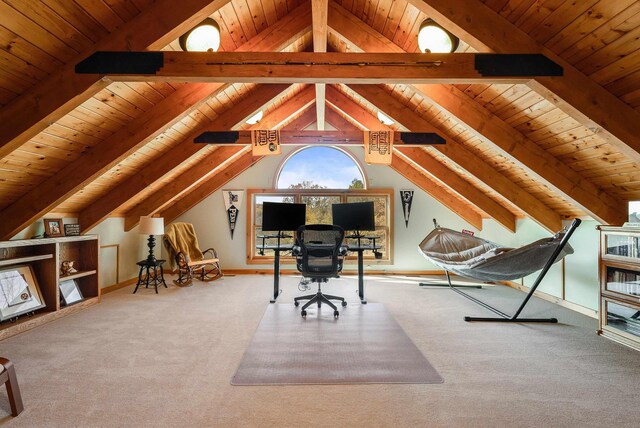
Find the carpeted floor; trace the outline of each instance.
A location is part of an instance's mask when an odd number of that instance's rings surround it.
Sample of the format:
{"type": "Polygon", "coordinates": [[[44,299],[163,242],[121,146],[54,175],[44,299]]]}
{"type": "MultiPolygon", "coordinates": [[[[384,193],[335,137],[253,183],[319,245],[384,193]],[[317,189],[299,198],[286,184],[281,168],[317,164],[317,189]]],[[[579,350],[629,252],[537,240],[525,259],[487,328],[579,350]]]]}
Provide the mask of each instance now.
{"type": "MultiPolygon", "coordinates": [[[[382,304],[446,381],[441,384],[284,385],[266,386],[234,386],[229,384],[264,314],[273,287],[269,275],[227,277],[213,283],[196,283],[193,287],[161,289],[159,295],[148,289],[131,295],[132,287],[105,295],[101,304],[1,342],[0,354],[15,362],[26,408],[18,418],[11,418],[5,394],[0,390],[0,423],[15,427],[177,426],[229,427],[242,426],[352,426],[539,427],[595,426],[637,427],[640,416],[637,391],[640,384],[640,354],[596,335],[597,321],[535,298],[523,315],[556,316],[561,322],[557,325],[489,324],[465,323],[462,316],[487,314],[482,308],[448,290],[419,288],[417,279],[394,277],[365,277],[368,302],[382,304]]],[[[469,291],[495,303],[508,313],[522,300],[522,293],[503,287],[469,291]]],[[[346,296],[349,302],[346,312],[358,304],[355,278],[342,277],[322,289],[328,293],[346,296]]],[[[297,277],[283,277],[280,304],[290,302],[297,292],[297,277]]]]}

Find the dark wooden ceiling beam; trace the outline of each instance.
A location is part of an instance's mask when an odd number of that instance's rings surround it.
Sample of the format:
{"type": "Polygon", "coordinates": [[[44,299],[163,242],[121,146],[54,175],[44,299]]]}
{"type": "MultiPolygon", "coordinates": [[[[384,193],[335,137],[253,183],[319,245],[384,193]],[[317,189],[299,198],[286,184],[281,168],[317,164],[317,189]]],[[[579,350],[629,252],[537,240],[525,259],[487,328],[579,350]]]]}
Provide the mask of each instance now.
{"type": "Polygon", "coordinates": [[[541,55],[506,55],[463,53],[441,54],[389,53],[371,53],[259,52],[192,52],[160,51],[156,52],[97,52],[77,65],[76,72],[80,74],[94,74],[118,81],[227,82],[266,83],[360,83],[365,84],[388,83],[468,83],[472,82],[493,83],[524,83],[538,75],[558,75],[563,71],[541,55]]]}
{"type": "Polygon", "coordinates": [[[0,120],[5,126],[0,127],[0,159],[13,151],[57,120],[108,85],[111,81],[95,76],[80,76],[75,73],[75,64],[97,50],[156,50],[162,48],[228,2],[230,0],[182,0],[178,2],[171,0],[160,0],[147,7],[145,11],[94,45],[91,50],[82,53],[75,59],[0,110],[0,120]]]}
{"type": "MultiPolygon", "coordinates": [[[[285,145],[364,145],[364,133],[358,130],[344,131],[319,131],[315,130],[299,131],[292,131],[284,130],[280,132],[280,144],[285,145]]],[[[251,145],[252,141],[251,137],[252,131],[208,131],[197,137],[193,142],[198,143],[221,145],[251,145]]],[[[395,132],[393,135],[393,144],[397,145],[422,147],[426,145],[437,144],[444,144],[445,140],[441,138],[438,134],[418,132],[395,132]]]]}
{"type": "Polygon", "coordinates": [[[640,113],[609,92],[552,51],[546,48],[516,26],[478,0],[409,0],[413,5],[476,49],[482,52],[510,53],[517,52],[540,52],[564,68],[563,78],[537,78],[529,82],[529,86],[562,110],[611,144],[639,165],[640,162],[640,113]]]}

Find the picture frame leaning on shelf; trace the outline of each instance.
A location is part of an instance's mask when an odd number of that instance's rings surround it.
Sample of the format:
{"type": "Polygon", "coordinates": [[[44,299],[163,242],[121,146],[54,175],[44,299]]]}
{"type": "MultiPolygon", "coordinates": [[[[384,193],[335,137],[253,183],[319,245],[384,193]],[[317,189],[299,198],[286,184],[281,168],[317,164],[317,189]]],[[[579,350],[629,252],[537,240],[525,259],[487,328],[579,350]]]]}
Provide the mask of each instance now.
{"type": "Polygon", "coordinates": [[[0,321],[17,318],[19,316],[28,313],[33,312],[46,306],[43,299],[32,268],[30,265],[19,265],[7,267],[0,269],[0,321]]]}

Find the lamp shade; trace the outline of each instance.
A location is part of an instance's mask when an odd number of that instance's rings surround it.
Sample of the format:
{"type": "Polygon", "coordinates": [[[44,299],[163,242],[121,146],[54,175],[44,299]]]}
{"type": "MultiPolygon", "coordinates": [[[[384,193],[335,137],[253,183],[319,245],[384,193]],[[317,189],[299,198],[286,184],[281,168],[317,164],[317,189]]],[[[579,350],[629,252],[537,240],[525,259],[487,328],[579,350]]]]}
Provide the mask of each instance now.
{"type": "Polygon", "coordinates": [[[455,51],[459,44],[459,39],[454,35],[439,25],[431,19],[427,19],[421,24],[418,36],[418,44],[421,52],[430,53],[450,53],[455,51]]]}
{"type": "Polygon", "coordinates": [[[216,21],[211,18],[207,18],[195,27],[186,33],[179,37],[179,42],[180,46],[184,51],[195,52],[213,52],[217,51],[220,45],[220,28],[216,21]]]}
{"type": "Polygon", "coordinates": [[[164,219],[159,217],[141,216],[139,224],[139,233],[143,235],[160,235],[164,234],[164,219]]]}

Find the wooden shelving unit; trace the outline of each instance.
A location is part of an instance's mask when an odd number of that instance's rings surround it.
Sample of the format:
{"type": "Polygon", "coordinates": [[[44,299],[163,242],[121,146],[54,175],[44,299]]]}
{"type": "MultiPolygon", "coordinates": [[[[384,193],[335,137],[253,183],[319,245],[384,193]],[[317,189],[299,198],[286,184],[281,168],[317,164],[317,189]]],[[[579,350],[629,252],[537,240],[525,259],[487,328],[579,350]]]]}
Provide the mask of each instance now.
{"type": "Polygon", "coordinates": [[[41,292],[45,307],[36,311],[32,316],[21,315],[15,323],[7,321],[0,324],[0,340],[7,338],[92,305],[98,303],[100,299],[99,270],[99,237],[95,235],[85,235],[81,236],[8,241],[0,241],[0,268],[23,265],[31,266],[41,292]],[[59,283],[66,280],[75,280],[85,299],[70,306],[61,306],[59,283]],[[71,275],[61,276],[60,271],[61,263],[66,260],[74,260],[74,267],[79,271],[71,275]]]}
{"type": "Polygon", "coordinates": [[[631,228],[604,226],[600,226],[600,261],[599,265],[600,277],[600,301],[599,334],[640,351],[640,228],[631,228]]]}

